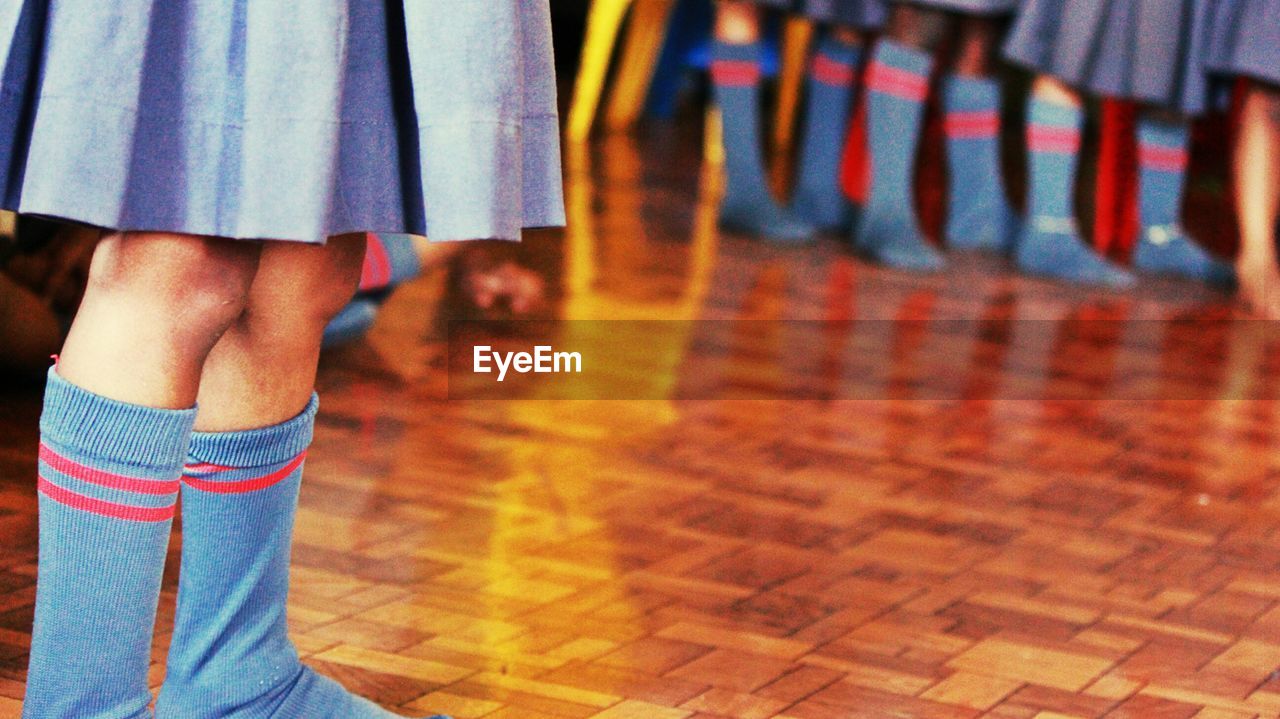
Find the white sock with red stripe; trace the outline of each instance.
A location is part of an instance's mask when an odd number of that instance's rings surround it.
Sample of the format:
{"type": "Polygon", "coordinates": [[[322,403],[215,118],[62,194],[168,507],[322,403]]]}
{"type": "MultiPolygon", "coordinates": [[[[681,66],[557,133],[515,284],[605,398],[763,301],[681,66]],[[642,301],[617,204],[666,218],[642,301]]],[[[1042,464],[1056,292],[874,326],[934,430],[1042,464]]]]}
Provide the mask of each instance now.
{"type": "Polygon", "coordinates": [[[183,482],[182,557],[177,610],[165,681],[155,708],[158,719],[382,719],[396,716],[360,698],[302,665],[287,632],[286,607],[291,540],[305,453],[310,444],[318,401],[314,396],[305,410],[294,419],[272,427],[249,431],[194,434],[183,482]]]}
{"type": "Polygon", "coordinates": [[[35,617],[23,717],[30,719],[135,719],[148,716],[151,697],[147,683],[152,636],[162,575],[181,471],[196,411],[155,409],[110,400],[74,386],[50,370],[45,394],[39,467],[39,561],[35,617]]]}

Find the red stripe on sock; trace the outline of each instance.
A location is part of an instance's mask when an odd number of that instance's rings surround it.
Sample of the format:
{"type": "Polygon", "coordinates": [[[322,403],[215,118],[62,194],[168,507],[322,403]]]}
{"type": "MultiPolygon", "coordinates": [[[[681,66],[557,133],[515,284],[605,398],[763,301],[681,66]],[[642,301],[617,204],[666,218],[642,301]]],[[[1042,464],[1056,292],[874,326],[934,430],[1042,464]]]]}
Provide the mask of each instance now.
{"type": "Polygon", "coordinates": [[[303,462],[307,453],[303,451],[293,459],[284,467],[274,472],[260,477],[234,481],[210,481],[188,476],[183,479],[189,486],[202,491],[221,494],[234,494],[251,492],[267,488],[280,482],[296,470],[303,462]]]}
{"type": "Polygon", "coordinates": [[[928,78],[905,70],[884,64],[879,61],[874,61],[868,70],[867,87],[872,91],[890,95],[904,99],[921,102],[927,97],[928,89],[928,78]]]}
{"type": "Polygon", "coordinates": [[[998,133],[1000,124],[999,115],[995,110],[969,112],[951,112],[946,115],[944,122],[944,131],[948,137],[963,139],[995,137],[998,133]]]}
{"type": "Polygon", "coordinates": [[[1189,159],[1189,152],[1184,148],[1142,144],[1139,149],[1139,164],[1144,167],[1166,172],[1180,172],[1186,169],[1189,159]]]}
{"type": "Polygon", "coordinates": [[[846,86],[852,84],[855,78],[855,71],[852,65],[838,61],[820,52],[813,59],[811,69],[811,77],[822,84],[837,86],[846,86]]]}
{"type": "Polygon", "coordinates": [[[1070,154],[1078,152],[1081,144],[1081,135],[1078,129],[1033,124],[1028,126],[1027,133],[1028,149],[1033,152],[1042,152],[1060,154],[1070,154]]]}
{"type": "Polygon", "coordinates": [[[376,233],[368,233],[367,238],[366,249],[359,288],[361,290],[381,289],[389,284],[391,277],[391,270],[388,256],[381,240],[376,233]]]}
{"type": "Polygon", "coordinates": [[[758,63],[754,61],[736,60],[714,60],[711,66],[711,74],[714,84],[728,86],[747,86],[756,84],[760,78],[761,71],[758,63]]]}
{"type": "Polygon", "coordinates": [[[85,482],[108,488],[149,495],[163,495],[176,493],[179,489],[179,483],[177,479],[170,481],[147,480],[129,477],[101,470],[83,465],[61,456],[46,444],[41,443],[39,450],[39,459],[55,470],[85,482]]]}
{"type": "Polygon", "coordinates": [[[130,521],[147,522],[156,522],[168,520],[174,516],[176,503],[165,507],[142,507],[115,503],[86,496],[60,487],[43,477],[38,478],[38,490],[52,500],[75,509],[103,516],[130,521]]]}

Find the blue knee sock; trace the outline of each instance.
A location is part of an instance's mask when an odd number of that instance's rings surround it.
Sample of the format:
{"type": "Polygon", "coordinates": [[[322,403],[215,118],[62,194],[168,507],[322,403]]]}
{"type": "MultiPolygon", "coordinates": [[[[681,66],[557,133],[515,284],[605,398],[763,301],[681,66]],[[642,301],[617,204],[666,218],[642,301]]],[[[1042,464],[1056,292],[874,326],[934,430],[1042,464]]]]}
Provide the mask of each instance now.
{"type": "Polygon", "coordinates": [[[855,247],[872,259],[903,269],[926,271],[939,269],[945,264],[940,254],[925,239],[916,219],[913,198],[913,173],[933,57],[882,38],[877,44],[867,76],[867,118],[868,144],[871,160],[871,187],[854,240],[855,247]]]}
{"type": "Polygon", "coordinates": [[[848,127],[850,103],[854,88],[861,47],[840,40],[833,36],[826,36],[821,42],[811,64],[805,115],[806,124],[800,158],[800,171],[792,205],[797,216],[819,228],[832,229],[844,227],[849,221],[850,208],[840,185],[840,163],[848,127]]]}
{"type": "Polygon", "coordinates": [[[795,218],[778,204],[769,192],[761,150],[759,81],[760,72],[758,43],[739,45],[715,42],[713,48],[712,76],[717,103],[722,113],[725,156],[726,187],[720,210],[720,223],[727,228],[785,242],[808,240],[814,233],[813,228],[795,218]]]}
{"type": "Polygon", "coordinates": [[[1187,149],[1189,134],[1186,122],[1163,122],[1143,116],[1138,125],[1140,179],[1140,205],[1141,237],[1134,254],[1134,266],[1149,272],[1186,277],[1218,285],[1230,285],[1235,278],[1231,265],[1213,257],[1189,238],[1179,222],[1188,156],[1187,149]]]}
{"type": "Polygon", "coordinates": [[[292,530],[305,454],[310,443],[317,403],[314,397],[302,414],[280,425],[257,430],[194,434],[183,482],[183,536],[177,612],[168,661],[168,671],[156,705],[157,719],[390,719],[397,716],[355,696],[301,664],[288,634],[285,615],[292,530]]]}
{"type": "Polygon", "coordinates": [[[945,121],[949,176],[949,206],[946,239],[950,247],[1006,250],[1011,242],[1015,221],[1004,191],[999,145],[1000,115],[1000,86],[992,79],[951,76],[944,87],[945,121]]]}
{"type": "Polygon", "coordinates": [[[1019,239],[1016,256],[1019,267],[1028,272],[1076,282],[1121,287],[1132,284],[1133,278],[1129,273],[1113,265],[1086,246],[1073,216],[1073,195],[1077,161],[1081,139],[1080,129],[1082,114],[1080,108],[1048,102],[1034,96],[1029,101],[1027,136],[1029,163],[1029,194],[1028,217],[1019,239]]]}
{"type": "Polygon", "coordinates": [[[134,719],[150,716],[148,679],[152,634],[181,469],[194,419],[194,410],[162,410],[126,404],[92,394],[62,379],[51,369],[45,393],[39,457],[39,557],[35,619],[23,716],[28,719],[134,719]]]}

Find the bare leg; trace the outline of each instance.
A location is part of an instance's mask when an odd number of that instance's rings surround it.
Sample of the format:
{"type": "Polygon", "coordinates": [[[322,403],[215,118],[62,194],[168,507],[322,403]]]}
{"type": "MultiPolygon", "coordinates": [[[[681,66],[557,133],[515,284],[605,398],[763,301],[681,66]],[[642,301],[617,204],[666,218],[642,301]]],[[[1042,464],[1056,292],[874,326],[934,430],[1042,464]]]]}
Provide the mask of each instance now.
{"type": "Polygon", "coordinates": [[[891,12],[886,33],[891,40],[914,49],[931,53],[935,52],[953,26],[953,19],[945,11],[906,4],[895,4],[891,12]]]}
{"type": "Polygon", "coordinates": [[[294,417],[306,406],[313,390],[324,326],[349,302],[358,284],[365,243],[363,233],[333,238],[324,246],[295,243],[272,243],[264,248],[245,312],[232,324],[210,354],[199,387],[198,431],[226,431],[270,426],[294,417]]]}
{"type": "Polygon", "coordinates": [[[987,77],[992,74],[996,53],[1004,32],[1004,23],[997,19],[975,16],[964,16],[960,22],[960,38],[953,64],[955,74],[970,77],[987,77]]]}
{"type": "Polygon", "coordinates": [[[1082,103],[1080,93],[1059,80],[1048,75],[1039,75],[1035,80],[1032,87],[1033,94],[1039,99],[1058,105],[1074,108],[1079,108],[1082,103]]]}
{"type": "Polygon", "coordinates": [[[1252,311],[1268,319],[1280,319],[1280,271],[1277,266],[1275,227],[1280,213],[1280,88],[1253,83],[1249,89],[1244,104],[1241,131],[1236,144],[1234,169],[1237,210],[1241,225],[1241,248],[1236,262],[1242,297],[1252,311]]]}
{"type": "Polygon", "coordinates": [[[721,0],[717,6],[714,31],[716,39],[729,44],[745,44],[757,42],[760,36],[760,28],[759,9],[755,4],[741,0],[721,0]]]}
{"type": "Polygon", "coordinates": [[[63,378],[91,392],[128,403],[167,409],[190,408],[195,402],[204,361],[225,330],[241,315],[256,270],[260,244],[182,235],[150,233],[122,233],[104,237],[95,250],[84,297],[63,349],[58,371],[63,378]]]}

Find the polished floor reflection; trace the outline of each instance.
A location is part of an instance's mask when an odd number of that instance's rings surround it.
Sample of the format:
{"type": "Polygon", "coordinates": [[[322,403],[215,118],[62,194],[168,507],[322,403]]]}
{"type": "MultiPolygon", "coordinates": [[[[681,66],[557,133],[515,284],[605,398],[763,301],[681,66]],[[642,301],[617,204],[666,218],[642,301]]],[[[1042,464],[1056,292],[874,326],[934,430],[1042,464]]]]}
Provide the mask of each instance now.
{"type": "MultiPolygon", "coordinates": [[[[292,627],[309,662],[389,707],[495,719],[657,719],[895,717],[1248,717],[1280,715],[1280,519],[1276,340],[1268,327],[1238,320],[1228,297],[1177,282],[1150,282],[1128,296],[1015,278],[994,258],[958,257],[950,273],[923,279],[867,267],[829,241],[802,248],[774,247],[714,231],[715,174],[699,177],[696,140],[654,132],[641,139],[613,138],[569,159],[570,230],[531,238],[529,255],[554,274],[556,317],[577,320],[780,320],[709,340],[687,321],[648,339],[647,356],[666,363],[634,379],[655,399],[631,401],[444,401],[443,278],[426,277],[395,294],[368,340],[326,356],[321,378],[323,406],[299,512],[291,604],[292,627]],[[690,388],[708,379],[784,399],[796,374],[812,377],[803,399],[699,400],[690,388]],[[870,382],[867,401],[844,400],[869,352],[892,358],[870,382]],[[821,321],[821,332],[795,332],[782,320],[821,321]],[[1101,401],[1099,388],[1134,399],[1101,401]]],[[[34,594],[36,395],[19,391],[4,395],[0,415],[0,716],[17,716],[34,594]]],[[[155,657],[162,660],[177,575],[170,567],[155,657]]]]}

